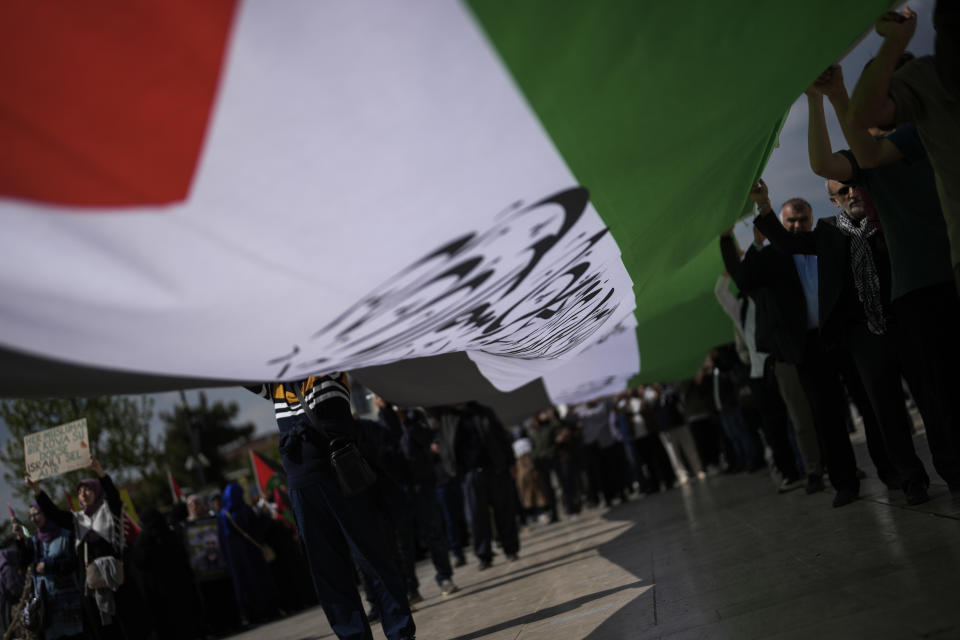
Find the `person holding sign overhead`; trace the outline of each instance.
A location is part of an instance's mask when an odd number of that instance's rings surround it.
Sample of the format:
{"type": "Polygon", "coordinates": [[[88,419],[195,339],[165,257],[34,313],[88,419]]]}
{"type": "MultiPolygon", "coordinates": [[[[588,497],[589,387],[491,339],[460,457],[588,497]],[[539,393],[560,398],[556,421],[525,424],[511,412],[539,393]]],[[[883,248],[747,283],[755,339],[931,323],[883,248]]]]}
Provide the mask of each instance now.
{"type": "Polygon", "coordinates": [[[124,541],[121,519],[122,503],[116,487],[95,458],[90,455],[88,467],[99,477],[81,480],[76,488],[81,510],[76,512],[60,509],[28,474],[26,481],[36,495],[36,502],[45,519],[62,528],[74,530],[78,584],[83,585],[83,624],[85,637],[101,640],[122,638],[123,634],[116,616],[115,592],[123,582],[122,556],[124,541]]]}

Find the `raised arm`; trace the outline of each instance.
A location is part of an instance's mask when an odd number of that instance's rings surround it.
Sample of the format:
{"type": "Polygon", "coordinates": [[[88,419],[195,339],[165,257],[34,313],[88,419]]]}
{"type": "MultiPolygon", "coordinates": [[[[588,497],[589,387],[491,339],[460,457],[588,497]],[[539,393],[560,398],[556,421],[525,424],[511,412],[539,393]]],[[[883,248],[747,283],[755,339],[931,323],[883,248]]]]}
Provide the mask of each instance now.
{"type": "Polygon", "coordinates": [[[896,121],[896,105],[889,94],[891,81],[899,59],[913,35],[917,25],[917,14],[909,8],[905,8],[902,13],[891,11],[884,13],[876,24],[876,31],[884,40],[873,62],[863,71],[852,95],[848,117],[853,125],[860,127],[883,126],[896,121]]]}
{"type": "Polygon", "coordinates": [[[24,479],[34,492],[37,504],[47,520],[49,520],[64,529],[73,530],[73,514],[69,511],[62,509],[55,505],[46,492],[41,490],[37,482],[31,479],[29,475],[24,479]]]}
{"type": "Polygon", "coordinates": [[[757,253],[762,246],[764,240],[763,236],[754,229],[754,243],[741,258],[736,240],[733,236],[733,226],[721,234],[720,241],[721,256],[726,270],[740,291],[749,294],[759,288],[768,284],[766,280],[766,274],[763,270],[756,267],[755,260],[757,253]]]}
{"type": "Polygon", "coordinates": [[[720,245],[721,255],[726,271],[737,285],[739,289],[744,290],[741,262],[736,241],[733,235],[733,229],[732,227],[720,235],[720,245]]]}
{"type": "Polygon", "coordinates": [[[835,98],[843,103],[844,112],[848,101],[843,83],[842,74],[839,66],[833,65],[824,72],[806,91],[809,115],[808,126],[808,153],[810,166],[813,172],[821,177],[842,181],[850,180],[852,168],[848,159],[842,154],[833,151],[825,118],[823,98],[827,94],[836,108],[835,98]]]}
{"type": "Polygon", "coordinates": [[[740,303],[730,290],[731,277],[726,274],[721,274],[717,280],[714,291],[716,297],[720,305],[735,324],[740,325],[740,321],[739,317],[740,311],[740,303]]]}
{"type": "Polygon", "coordinates": [[[115,515],[119,515],[122,510],[122,501],[118,491],[109,475],[103,469],[99,462],[95,457],[91,456],[90,463],[90,467],[97,475],[104,493],[104,498],[111,512],[115,515]]]}
{"type": "Polygon", "coordinates": [[[751,187],[750,198],[757,204],[758,214],[754,221],[755,226],[771,243],[775,247],[787,253],[802,254],[816,254],[816,244],[813,232],[789,232],[784,228],[774,212],[770,203],[767,188],[764,182],[761,180],[751,187]]]}
{"type": "MultiPolygon", "coordinates": [[[[828,96],[839,120],[844,136],[855,159],[857,166],[853,166],[847,158],[848,166],[852,166],[850,179],[855,179],[860,168],[867,169],[886,165],[900,160],[903,156],[900,150],[888,138],[877,138],[873,136],[867,127],[859,125],[849,117],[849,108],[850,100],[844,88],[840,94],[828,96]]],[[[847,178],[831,176],[822,176],[845,182],[847,178]]]]}
{"type": "Polygon", "coordinates": [[[263,398],[267,399],[271,399],[271,385],[264,383],[259,385],[254,385],[244,386],[244,388],[253,393],[263,398]]]}

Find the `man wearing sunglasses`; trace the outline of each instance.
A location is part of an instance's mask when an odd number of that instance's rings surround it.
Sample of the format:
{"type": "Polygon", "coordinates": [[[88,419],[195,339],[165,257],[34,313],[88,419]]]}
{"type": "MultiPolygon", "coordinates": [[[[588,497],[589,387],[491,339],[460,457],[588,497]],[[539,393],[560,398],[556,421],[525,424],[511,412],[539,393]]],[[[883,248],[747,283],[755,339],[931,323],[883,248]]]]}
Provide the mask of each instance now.
{"type": "MultiPolygon", "coordinates": [[[[891,274],[890,310],[894,320],[890,328],[900,366],[923,419],[934,465],[953,493],[960,494],[960,408],[952,398],[960,384],[960,374],[955,365],[960,358],[960,337],[955,328],[960,325],[960,298],[955,291],[946,223],[943,216],[934,171],[915,124],[867,128],[850,119],[850,102],[839,66],[833,65],[806,91],[810,113],[809,145],[811,169],[822,177],[860,186],[870,196],[889,251],[891,274]],[[824,118],[823,101],[825,95],[835,110],[850,150],[833,151],[824,118]]],[[[907,65],[913,57],[907,52],[900,57],[900,65],[907,65]]]]}
{"type": "MultiPolygon", "coordinates": [[[[835,416],[844,406],[838,375],[845,352],[852,354],[857,370],[843,375],[848,388],[859,383],[855,379],[859,373],[879,433],[868,431],[868,445],[882,480],[889,486],[902,488],[909,504],[926,503],[929,478],[913,447],[910,421],[902,398],[899,361],[888,329],[892,321],[889,302],[890,280],[889,256],[882,236],[874,221],[868,218],[866,192],[857,187],[830,180],[827,185],[831,201],[841,209],[837,217],[820,220],[813,231],[803,230],[790,231],[775,218],[763,180],[754,185],[750,193],[759,211],[755,224],[774,246],[788,253],[800,255],[815,255],[818,259],[819,330],[809,339],[810,346],[799,369],[801,380],[808,392],[831,479],[837,489],[836,506],[854,500],[850,464],[856,474],[852,448],[846,433],[839,434],[840,425],[817,416],[835,416]]],[[[783,210],[805,208],[795,202],[789,200],[783,210]]]]}

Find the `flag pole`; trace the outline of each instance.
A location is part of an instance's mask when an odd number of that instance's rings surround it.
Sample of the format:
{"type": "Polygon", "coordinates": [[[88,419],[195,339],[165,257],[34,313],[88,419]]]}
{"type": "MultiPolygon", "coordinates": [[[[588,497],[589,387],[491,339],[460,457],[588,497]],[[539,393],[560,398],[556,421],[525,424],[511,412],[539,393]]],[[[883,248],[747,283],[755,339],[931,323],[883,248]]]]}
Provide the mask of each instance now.
{"type": "Polygon", "coordinates": [[[263,492],[262,485],[260,481],[259,475],[257,471],[257,467],[256,462],[254,458],[254,452],[252,448],[248,452],[253,473],[256,485],[262,496],[263,492]]]}

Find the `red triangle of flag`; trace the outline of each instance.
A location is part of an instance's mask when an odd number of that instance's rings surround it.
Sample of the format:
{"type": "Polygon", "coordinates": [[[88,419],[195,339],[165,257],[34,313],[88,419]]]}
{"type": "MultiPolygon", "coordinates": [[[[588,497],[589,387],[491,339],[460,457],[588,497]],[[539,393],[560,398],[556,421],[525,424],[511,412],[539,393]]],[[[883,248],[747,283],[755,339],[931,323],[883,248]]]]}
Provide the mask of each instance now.
{"type": "Polygon", "coordinates": [[[73,205],[115,206],[170,203],[186,199],[199,158],[218,83],[235,7],[235,0],[212,0],[194,3],[172,3],[165,0],[104,0],[97,2],[0,2],[0,127],[4,147],[0,159],[0,195],[73,205]]]}

